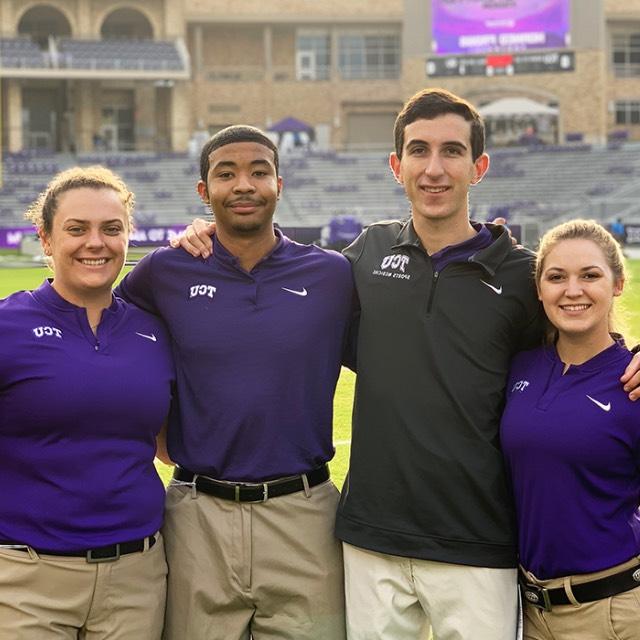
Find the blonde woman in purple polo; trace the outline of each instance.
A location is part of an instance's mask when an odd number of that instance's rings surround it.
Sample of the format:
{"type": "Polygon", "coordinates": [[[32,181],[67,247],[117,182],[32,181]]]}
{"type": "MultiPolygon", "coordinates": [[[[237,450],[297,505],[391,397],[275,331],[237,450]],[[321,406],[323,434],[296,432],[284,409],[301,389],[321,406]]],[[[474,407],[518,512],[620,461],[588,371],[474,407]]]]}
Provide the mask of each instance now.
{"type": "Polygon", "coordinates": [[[525,640],[628,640],[640,638],[640,523],[637,510],[640,497],[640,405],[632,403],[620,384],[620,377],[633,356],[620,337],[612,333],[612,308],[614,299],[622,293],[625,280],[624,263],[620,247],[608,231],[593,221],[573,220],[552,229],[541,239],[535,271],[538,294],[550,323],[548,345],[519,354],[513,361],[507,389],[507,405],[502,419],[501,440],[513,486],[518,521],[522,595],[525,608],[525,640]]]}

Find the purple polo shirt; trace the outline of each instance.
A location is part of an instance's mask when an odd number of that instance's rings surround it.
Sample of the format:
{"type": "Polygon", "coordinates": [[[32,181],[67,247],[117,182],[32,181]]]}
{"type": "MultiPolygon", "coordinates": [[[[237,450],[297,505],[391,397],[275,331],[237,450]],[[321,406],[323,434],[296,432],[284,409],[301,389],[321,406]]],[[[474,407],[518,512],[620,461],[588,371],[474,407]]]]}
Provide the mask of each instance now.
{"type": "Polygon", "coordinates": [[[126,298],[163,318],[171,333],[177,370],[177,404],[170,418],[168,438],[169,454],[174,461],[192,471],[225,480],[258,481],[306,472],[328,461],[333,456],[332,431],[333,396],[341,364],[341,357],[348,327],[353,291],[350,263],[340,254],[293,242],[277,231],[277,246],[248,273],[214,236],[214,255],[203,261],[179,249],[161,248],[148,255],[127,275],[117,291],[126,298]]]}
{"type": "Polygon", "coordinates": [[[640,405],[630,402],[619,380],[632,355],[623,345],[616,343],[581,365],[572,367],[562,376],[563,365],[554,347],[546,347],[518,354],[513,361],[507,389],[507,402],[501,425],[501,441],[513,487],[517,513],[521,564],[541,579],[598,571],[624,562],[640,552],[640,546],[629,523],[640,499],[640,405]]]}
{"type": "Polygon", "coordinates": [[[66,302],[47,281],[34,292],[22,291],[0,301],[0,475],[0,543],[13,542],[56,551],[80,550],[144,537],[158,530],[162,522],[164,490],[153,464],[156,436],[168,412],[174,373],[168,335],[157,318],[115,297],[110,307],[104,311],[96,336],[91,332],[85,310],[66,302]]]}
{"type": "Polygon", "coordinates": [[[487,227],[479,223],[471,222],[472,227],[477,231],[476,235],[460,243],[447,246],[437,252],[433,253],[430,257],[433,266],[433,270],[439,272],[446,266],[451,263],[458,262],[463,262],[467,260],[478,251],[489,246],[494,241],[491,233],[487,227]]]}

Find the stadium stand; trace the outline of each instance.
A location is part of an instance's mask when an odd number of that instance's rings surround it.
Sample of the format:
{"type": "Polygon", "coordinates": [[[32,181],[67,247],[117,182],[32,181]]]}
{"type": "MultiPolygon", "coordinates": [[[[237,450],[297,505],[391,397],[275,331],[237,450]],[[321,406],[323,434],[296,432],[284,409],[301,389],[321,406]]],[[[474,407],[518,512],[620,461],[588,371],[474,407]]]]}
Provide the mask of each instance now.
{"type": "Polygon", "coordinates": [[[29,38],[0,38],[0,67],[32,69],[56,68],[125,71],[169,71],[184,72],[188,70],[188,64],[175,42],[155,40],[93,40],[50,37],[47,47],[43,50],[29,38]]]}
{"type": "Polygon", "coordinates": [[[151,40],[79,40],[63,38],[58,41],[59,66],[74,69],[137,70],[162,70],[181,71],[187,68],[174,42],[151,40]]]}
{"type": "Polygon", "coordinates": [[[46,68],[50,66],[50,57],[48,52],[43,52],[36,43],[29,38],[22,37],[20,38],[0,38],[0,66],[6,68],[46,68]]]}
{"type": "MultiPolygon", "coordinates": [[[[605,221],[621,215],[627,221],[640,219],[640,187],[635,177],[640,175],[640,144],[627,143],[616,148],[591,146],[539,147],[495,149],[491,151],[492,164],[488,176],[471,191],[472,216],[480,220],[490,219],[502,214],[512,222],[536,221],[541,229],[565,217],[593,217],[605,221]]],[[[197,164],[185,154],[128,153],[56,154],[47,155],[22,152],[5,157],[4,185],[0,193],[0,227],[21,223],[23,211],[56,172],[73,164],[103,163],[119,172],[136,194],[139,224],[151,222],[163,225],[184,224],[195,216],[208,213],[195,193],[195,185],[199,177],[197,164]]],[[[279,224],[288,227],[322,227],[333,217],[347,214],[357,216],[365,225],[378,220],[407,216],[408,209],[403,190],[393,179],[388,167],[388,154],[377,152],[311,152],[282,156],[281,170],[284,180],[284,190],[277,217],[279,224]]]]}

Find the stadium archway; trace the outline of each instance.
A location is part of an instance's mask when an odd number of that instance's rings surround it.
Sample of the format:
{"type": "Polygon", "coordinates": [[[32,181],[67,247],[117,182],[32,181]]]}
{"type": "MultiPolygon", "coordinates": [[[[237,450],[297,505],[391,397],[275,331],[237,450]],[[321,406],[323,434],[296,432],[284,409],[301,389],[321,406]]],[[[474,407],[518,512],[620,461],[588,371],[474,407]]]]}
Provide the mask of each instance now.
{"type": "MultiPolygon", "coordinates": [[[[104,82],[94,96],[94,121],[96,128],[93,138],[93,147],[100,150],[123,151],[143,148],[154,142],[151,135],[146,135],[147,141],[141,143],[140,135],[145,132],[151,132],[159,129],[155,113],[157,106],[154,96],[155,88],[153,84],[143,81],[133,83],[124,81],[104,82]]],[[[158,15],[145,7],[132,7],[121,4],[107,7],[98,18],[100,37],[104,40],[136,41],[156,39],[161,33],[161,24],[158,20],[158,15]]]]}
{"type": "Polygon", "coordinates": [[[27,9],[19,19],[17,29],[19,35],[28,36],[42,48],[48,48],[49,36],[60,37],[67,37],[71,36],[72,32],[71,22],[62,9],[46,4],[42,4],[33,6],[27,9]]]}
{"type": "Polygon", "coordinates": [[[117,39],[137,40],[154,39],[154,29],[149,19],[140,10],[129,8],[120,8],[110,12],[105,18],[101,27],[101,38],[110,40],[117,39]]]}
{"type": "MultiPolygon", "coordinates": [[[[21,84],[22,139],[24,148],[49,150],[53,151],[70,150],[73,145],[71,130],[72,126],[72,111],[70,102],[68,82],[59,80],[25,79],[21,84]]],[[[72,17],[67,15],[63,8],[48,4],[38,4],[27,8],[18,20],[17,31],[19,35],[28,37],[45,50],[49,50],[49,38],[69,37],[73,34],[72,17]]]]}

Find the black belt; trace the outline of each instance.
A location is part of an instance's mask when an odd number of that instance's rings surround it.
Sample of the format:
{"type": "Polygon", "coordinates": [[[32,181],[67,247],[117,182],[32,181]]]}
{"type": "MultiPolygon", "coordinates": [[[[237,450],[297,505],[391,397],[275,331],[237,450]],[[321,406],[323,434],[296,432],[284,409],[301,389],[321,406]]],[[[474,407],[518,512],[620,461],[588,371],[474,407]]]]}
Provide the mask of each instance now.
{"type": "Polygon", "coordinates": [[[50,550],[38,548],[29,547],[20,543],[0,542],[0,546],[6,546],[16,550],[27,552],[31,548],[39,555],[48,555],[70,557],[85,557],[88,563],[96,563],[116,561],[123,555],[143,551],[147,540],[149,550],[156,542],[155,535],[147,538],[131,541],[123,542],[87,550],[67,551],[50,550]]]}
{"type": "Polygon", "coordinates": [[[305,489],[305,482],[302,478],[306,477],[306,487],[312,487],[327,481],[330,476],[328,465],[325,465],[305,474],[272,480],[262,483],[239,483],[222,481],[196,474],[184,468],[176,466],[173,476],[175,480],[192,484],[197,491],[223,499],[239,502],[264,502],[268,499],[301,491],[305,489]]]}
{"type": "MultiPolygon", "coordinates": [[[[571,590],[579,603],[591,602],[607,598],[640,587],[640,564],[610,576],[583,583],[571,585],[571,590]]],[[[552,606],[573,604],[563,587],[548,589],[541,586],[528,583],[525,576],[520,574],[519,581],[523,600],[532,605],[550,611],[552,606]]]]}

